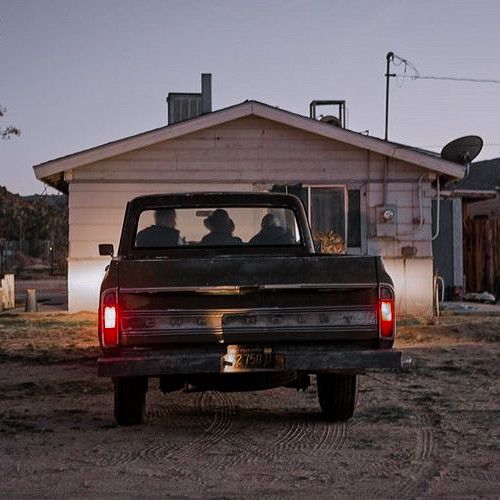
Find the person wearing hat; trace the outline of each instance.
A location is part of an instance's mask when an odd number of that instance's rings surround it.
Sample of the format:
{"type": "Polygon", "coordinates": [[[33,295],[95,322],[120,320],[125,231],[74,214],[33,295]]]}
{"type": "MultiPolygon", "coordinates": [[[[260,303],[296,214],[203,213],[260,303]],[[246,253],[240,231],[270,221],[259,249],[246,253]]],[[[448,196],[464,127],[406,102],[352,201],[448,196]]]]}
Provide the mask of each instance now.
{"type": "Polygon", "coordinates": [[[242,240],[232,234],[235,229],[234,223],[228,214],[226,210],[221,209],[217,209],[209,216],[204,220],[204,224],[211,232],[203,237],[200,243],[206,245],[235,245],[242,244],[242,240]]]}
{"type": "Polygon", "coordinates": [[[180,236],[180,232],[175,228],[176,224],[176,214],[174,209],[161,209],[155,211],[154,218],[156,223],[138,232],[136,240],[136,247],[165,247],[176,246],[184,244],[183,238],[180,236]]]}

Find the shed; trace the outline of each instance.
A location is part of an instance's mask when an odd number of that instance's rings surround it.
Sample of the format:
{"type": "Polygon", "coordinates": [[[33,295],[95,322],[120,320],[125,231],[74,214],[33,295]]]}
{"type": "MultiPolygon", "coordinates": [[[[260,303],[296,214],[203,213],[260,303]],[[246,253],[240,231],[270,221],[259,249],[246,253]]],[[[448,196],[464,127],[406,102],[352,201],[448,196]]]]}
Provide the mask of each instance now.
{"type": "Polygon", "coordinates": [[[436,195],[435,182],[463,178],[464,168],[423,151],[403,145],[384,141],[255,101],[246,101],[233,106],[73,154],[34,166],[35,177],[69,195],[69,231],[68,286],[70,311],[97,310],[99,284],[109,259],[98,255],[98,243],[118,244],[125,206],[129,199],[148,193],[207,191],[258,191],[281,190],[297,193],[303,198],[313,230],[330,228],[345,239],[348,253],[363,255],[382,255],[386,266],[395,283],[397,306],[401,314],[431,315],[433,310],[433,261],[431,239],[431,201],[436,195]]]}
{"type": "Polygon", "coordinates": [[[457,189],[463,194],[464,234],[464,258],[465,292],[480,292],[487,291],[494,294],[498,300],[500,296],[500,158],[472,163],[468,176],[457,184],[457,189]]]}

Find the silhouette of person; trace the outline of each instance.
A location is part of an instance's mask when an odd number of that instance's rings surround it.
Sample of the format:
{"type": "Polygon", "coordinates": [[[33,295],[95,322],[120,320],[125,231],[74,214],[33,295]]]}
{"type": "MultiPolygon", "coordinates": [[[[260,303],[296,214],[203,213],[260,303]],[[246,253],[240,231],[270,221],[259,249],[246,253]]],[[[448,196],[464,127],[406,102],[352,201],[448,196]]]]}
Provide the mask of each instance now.
{"type": "Polygon", "coordinates": [[[235,245],[242,244],[242,240],[232,234],[235,229],[234,223],[228,214],[226,210],[221,209],[217,209],[208,217],[204,221],[204,225],[211,231],[203,237],[200,243],[204,245],[235,245]]]}
{"type": "Polygon", "coordinates": [[[277,216],[269,213],[264,216],[261,222],[261,230],[249,240],[249,244],[258,245],[291,244],[295,243],[292,233],[288,230],[282,227],[277,216]]]}
{"type": "Polygon", "coordinates": [[[136,243],[136,247],[166,247],[182,245],[184,242],[180,235],[180,232],[175,228],[176,224],[176,215],[174,209],[162,209],[160,210],[156,210],[154,216],[155,220],[155,224],[148,227],[142,230],[137,234],[136,243]]]}

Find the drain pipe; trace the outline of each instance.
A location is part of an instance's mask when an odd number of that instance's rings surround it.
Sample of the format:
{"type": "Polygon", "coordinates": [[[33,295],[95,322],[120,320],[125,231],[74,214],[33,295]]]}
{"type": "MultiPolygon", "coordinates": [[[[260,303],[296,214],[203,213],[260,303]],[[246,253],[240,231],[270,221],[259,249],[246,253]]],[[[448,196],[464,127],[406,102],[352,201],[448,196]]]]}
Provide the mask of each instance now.
{"type": "Polygon", "coordinates": [[[435,276],[434,274],[434,296],[436,311],[436,316],[439,317],[440,315],[440,307],[439,303],[444,301],[444,280],[440,275],[436,274],[435,276]],[[440,296],[439,289],[440,287],[441,289],[441,294],[440,296]],[[441,286],[438,285],[440,284],[441,286]]]}
{"type": "Polygon", "coordinates": [[[435,240],[438,236],[440,231],[440,178],[438,174],[437,176],[437,197],[436,218],[436,230],[435,234],[431,237],[431,241],[435,240]]]}

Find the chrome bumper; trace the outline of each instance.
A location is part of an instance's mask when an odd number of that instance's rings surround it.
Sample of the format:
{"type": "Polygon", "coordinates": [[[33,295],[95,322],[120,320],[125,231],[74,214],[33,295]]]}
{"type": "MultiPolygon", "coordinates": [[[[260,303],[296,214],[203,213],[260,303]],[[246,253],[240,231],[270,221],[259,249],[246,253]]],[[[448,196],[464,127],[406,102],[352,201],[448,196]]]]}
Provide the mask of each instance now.
{"type": "MultiPolygon", "coordinates": [[[[180,349],[175,350],[126,352],[114,357],[102,357],[98,359],[98,375],[105,377],[150,376],[152,377],[171,374],[225,373],[224,359],[226,352],[225,345],[212,347],[180,349]]],[[[267,370],[274,371],[292,370],[309,372],[326,371],[345,371],[360,373],[370,369],[404,369],[412,366],[413,360],[403,355],[401,351],[391,350],[341,349],[337,347],[316,347],[296,345],[292,346],[273,346],[273,352],[279,354],[284,361],[280,368],[267,370]]],[[[248,371],[263,371],[257,369],[248,371]]]]}

